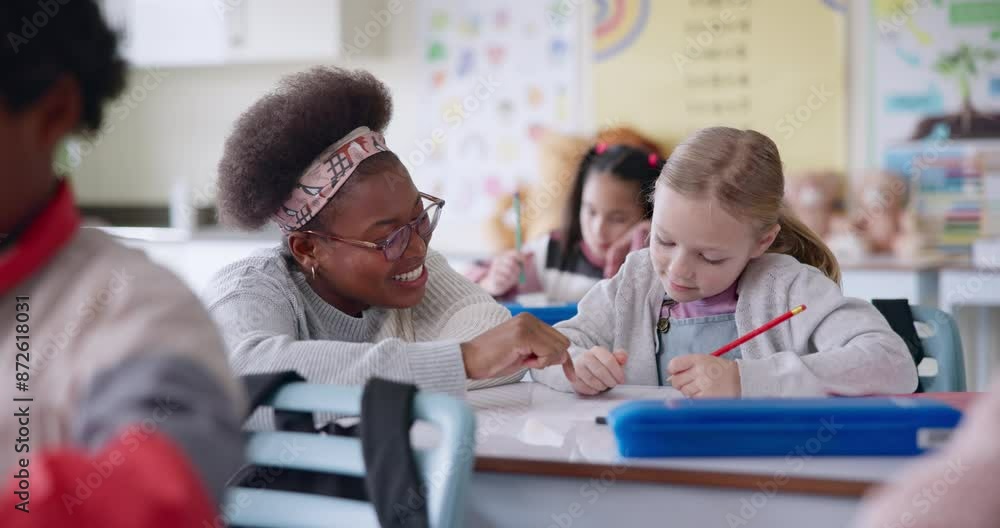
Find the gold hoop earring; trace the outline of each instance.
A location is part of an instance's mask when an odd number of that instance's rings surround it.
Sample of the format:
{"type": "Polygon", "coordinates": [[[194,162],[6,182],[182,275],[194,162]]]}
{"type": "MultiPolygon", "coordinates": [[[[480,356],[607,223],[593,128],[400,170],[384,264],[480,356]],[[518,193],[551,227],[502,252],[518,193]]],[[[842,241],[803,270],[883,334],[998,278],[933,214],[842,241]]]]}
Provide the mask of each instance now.
{"type": "Polygon", "coordinates": [[[312,275],[312,277],[315,281],[316,277],[316,267],[312,265],[311,269],[312,275]]]}

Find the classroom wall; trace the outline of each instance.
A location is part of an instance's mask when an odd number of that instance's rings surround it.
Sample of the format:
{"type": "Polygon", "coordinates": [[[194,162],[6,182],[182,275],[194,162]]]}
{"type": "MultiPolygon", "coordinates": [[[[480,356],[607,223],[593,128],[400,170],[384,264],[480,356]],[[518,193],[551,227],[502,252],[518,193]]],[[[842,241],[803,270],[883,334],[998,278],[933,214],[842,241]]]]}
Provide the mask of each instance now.
{"type": "MultiPolygon", "coordinates": [[[[190,195],[198,206],[210,205],[214,196],[214,178],[225,140],[235,120],[254,101],[273,88],[282,76],[308,68],[315,64],[299,63],[131,71],[124,98],[112,104],[104,131],[89,142],[78,142],[81,156],[71,155],[69,161],[78,196],[84,205],[166,205],[175,183],[188,181],[190,195]]],[[[419,77],[418,48],[412,44],[418,40],[419,29],[414,22],[417,2],[403,2],[404,10],[394,17],[370,48],[378,51],[351,58],[346,56],[333,60],[332,65],[368,69],[393,89],[395,112],[387,134],[393,145],[411,145],[416,139],[416,125],[420,93],[413,84],[419,77]]],[[[369,17],[367,10],[378,8],[378,4],[367,2],[363,16],[369,17]]],[[[345,27],[345,41],[354,32],[345,27]]]]}
{"type": "Polygon", "coordinates": [[[848,100],[846,111],[847,145],[847,167],[850,175],[860,178],[863,170],[866,169],[865,148],[868,140],[867,129],[864,125],[869,107],[865,96],[867,88],[867,54],[870,49],[866,28],[868,2],[849,2],[847,13],[848,36],[847,41],[847,63],[846,74],[847,78],[848,100]]]}
{"type": "MultiPolygon", "coordinates": [[[[778,146],[787,171],[843,169],[846,162],[844,114],[848,98],[845,83],[845,14],[843,6],[822,2],[698,2],[683,0],[662,0],[637,13],[632,27],[639,30],[635,39],[614,38],[618,26],[613,15],[596,27],[594,68],[596,120],[600,123],[632,122],[664,144],[677,144],[697,129],[710,126],[726,126],[755,129],[769,136],[778,146]]],[[[624,9],[619,18],[627,20],[629,12],[624,9]]]]}
{"type": "MultiPolygon", "coordinates": [[[[72,157],[72,176],[83,205],[166,205],[177,182],[187,182],[187,192],[198,207],[213,203],[216,166],[233,122],[252,102],[272,88],[281,77],[314,65],[305,63],[289,64],[276,64],[132,71],[124,100],[113,103],[115,111],[109,112],[106,131],[86,144],[81,158],[72,157]]],[[[419,9],[420,2],[403,2],[407,9],[394,19],[372,47],[381,51],[358,58],[343,57],[333,60],[332,64],[370,70],[394,89],[395,115],[387,133],[391,145],[399,149],[410,149],[420,138],[420,129],[423,68],[419,9]]],[[[864,116],[862,65],[864,32],[858,30],[859,10],[851,4],[847,40],[849,44],[848,77],[851,89],[848,105],[848,151],[852,153],[864,146],[864,127],[856,126],[864,116]]],[[[443,233],[440,242],[460,239],[462,235],[480,237],[480,233],[443,233]]],[[[592,83],[585,83],[584,106],[593,106],[592,83]]],[[[582,121],[588,129],[597,124],[594,115],[584,115],[582,121]]],[[[851,155],[848,167],[859,167],[862,162],[860,157],[851,155]]],[[[588,79],[592,71],[584,71],[583,78],[588,79]]]]}

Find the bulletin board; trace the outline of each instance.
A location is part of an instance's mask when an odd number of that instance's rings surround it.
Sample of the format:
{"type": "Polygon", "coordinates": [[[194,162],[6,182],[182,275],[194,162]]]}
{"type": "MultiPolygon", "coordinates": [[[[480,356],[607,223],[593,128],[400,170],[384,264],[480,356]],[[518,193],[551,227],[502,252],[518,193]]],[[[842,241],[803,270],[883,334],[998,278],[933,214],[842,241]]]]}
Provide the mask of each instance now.
{"type": "Polygon", "coordinates": [[[635,125],[662,143],[675,144],[697,128],[719,125],[756,129],[776,141],[787,169],[843,169],[846,164],[845,2],[830,0],[765,1],[758,0],[597,0],[593,46],[595,118],[597,126],[624,122],[635,125]]]}
{"type": "Polygon", "coordinates": [[[969,253],[972,243],[980,237],[1000,235],[1000,3],[995,0],[866,0],[868,41],[872,43],[868,72],[870,112],[866,158],[869,165],[882,167],[902,175],[909,185],[910,206],[921,221],[921,231],[929,235],[932,248],[944,253],[969,253]]]}
{"type": "Polygon", "coordinates": [[[576,133],[581,127],[580,33],[583,0],[562,6],[549,2],[488,0],[472,2],[461,0],[424,0],[422,44],[423,97],[422,150],[405,161],[420,188],[444,198],[450,204],[435,239],[438,248],[455,252],[487,251],[489,243],[476,235],[493,212],[500,197],[511,193],[520,186],[536,181],[538,170],[537,142],[543,129],[576,133]]]}
{"type": "MultiPolygon", "coordinates": [[[[979,129],[990,129],[980,122],[984,118],[1000,124],[1000,2],[991,0],[867,0],[869,41],[872,45],[869,67],[870,100],[873,110],[869,115],[869,143],[866,156],[870,166],[883,166],[892,147],[912,139],[920,122],[928,118],[957,116],[965,101],[978,113],[979,129]]],[[[1000,140],[1000,134],[994,135],[985,130],[979,138],[1000,140]]]]}

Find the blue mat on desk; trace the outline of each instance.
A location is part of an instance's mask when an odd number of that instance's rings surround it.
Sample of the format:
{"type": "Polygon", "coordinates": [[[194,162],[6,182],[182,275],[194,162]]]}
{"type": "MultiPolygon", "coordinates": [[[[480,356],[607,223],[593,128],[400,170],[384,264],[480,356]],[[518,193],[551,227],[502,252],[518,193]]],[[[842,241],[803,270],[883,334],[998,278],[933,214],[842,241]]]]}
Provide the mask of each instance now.
{"type": "Polygon", "coordinates": [[[577,303],[572,303],[559,305],[541,306],[525,306],[515,303],[504,304],[510,311],[513,316],[523,312],[530,313],[542,321],[550,325],[570,319],[577,315],[577,303]]]}
{"type": "Polygon", "coordinates": [[[893,456],[915,455],[945,443],[961,417],[961,412],[941,402],[901,397],[864,397],[860,398],[726,399],[632,401],[617,407],[608,415],[607,423],[613,429],[621,456],[630,457],[779,456],[893,456]]]}

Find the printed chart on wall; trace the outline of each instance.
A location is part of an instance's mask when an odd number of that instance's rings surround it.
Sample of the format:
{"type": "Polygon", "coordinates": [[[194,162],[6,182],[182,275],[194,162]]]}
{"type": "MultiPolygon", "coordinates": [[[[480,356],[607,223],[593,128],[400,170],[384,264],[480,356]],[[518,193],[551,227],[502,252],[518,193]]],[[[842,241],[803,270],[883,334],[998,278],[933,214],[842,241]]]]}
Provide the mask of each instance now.
{"type": "Polygon", "coordinates": [[[536,142],[542,130],[577,131],[580,127],[578,20],[575,13],[553,10],[549,2],[517,2],[500,1],[424,0],[427,7],[423,38],[426,102],[424,109],[426,159],[407,161],[419,187],[444,198],[451,204],[436,236],[439,248],[468,252],[489,250],[490,242],[477,235],[491,213],[520,185],[536,181],[538,169],[536,142]]]}
{"type": "Polygon", "coordinates": [[[845,129],[845,0],[798,0],[791,2],[744,0],[598,0],[594,32],[594,92],[597,125],[633,124],[666,144],[675,144],[698,127],[722,125],[756,129],[770,136],[778,145],[788,169],[843,169],[846,160],[845,129]]]}
{"type": "Polygon", "coordinates": [[[911,183],[911,199],[927,230],[936,236],[936,248],[948,252],[965,252],[977,237],[1000,233],[1000,1],[990,0],[869,0],[869,40],[873,45],[869,73],[871,111],[869,127],[868,163],[902,173],[911,183]]]}

